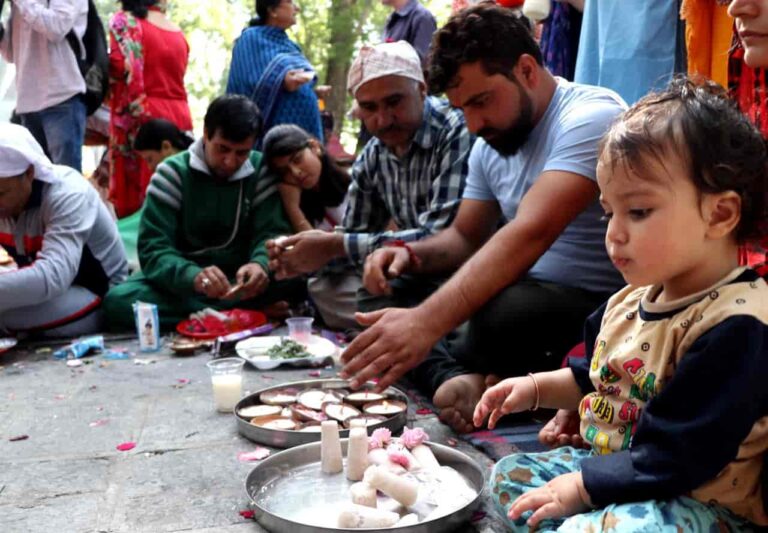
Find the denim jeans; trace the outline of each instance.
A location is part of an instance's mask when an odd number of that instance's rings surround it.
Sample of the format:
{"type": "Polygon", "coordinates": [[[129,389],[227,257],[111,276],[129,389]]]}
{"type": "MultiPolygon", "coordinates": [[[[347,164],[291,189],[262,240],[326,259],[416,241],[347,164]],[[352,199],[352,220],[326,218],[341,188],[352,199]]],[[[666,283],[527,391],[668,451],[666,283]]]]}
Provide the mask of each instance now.
{"type": "Polygon", "coordinates": [[[35,112],[25,113],[19,115],[22,125],[28,129],[54,164],[67,165],[80,172],[82,171],[82,149],[84,138],[86,115],[86,108],[81,95],[76,95],[71,98],[51,107],[35,112]]]}

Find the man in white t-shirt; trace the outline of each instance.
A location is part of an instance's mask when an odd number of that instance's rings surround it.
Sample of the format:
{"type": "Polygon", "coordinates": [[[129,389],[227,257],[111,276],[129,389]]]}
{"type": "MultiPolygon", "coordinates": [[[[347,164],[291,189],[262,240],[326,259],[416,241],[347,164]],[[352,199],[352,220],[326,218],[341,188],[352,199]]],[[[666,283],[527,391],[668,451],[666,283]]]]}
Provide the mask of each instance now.
{"type": "Polygon", "coordinates": [[[88,0],[12,0],[11,15],[4,32],[0,36],[0,52],[6,61],[15,64],[17,97],[16,110],[22,124],[30,131],[54,164],[66,165],[80,172],[81,168],[86,115],[86,108],[82,97],[86,89],[75,54],[66,36],[72,31],[80,42],[87,27],[88,0]]]}
{"type": "Polygon", "coordinates": [[[556,368],[567,351],[582,340],[583,320],[624,283],[607,256],[595,173],[599,140],[617,115],[626,107],[619,95],[602,88],[575,84],[553,77],[542,65],[541,53],[527,26],[508,10],[483,3],[456,14],[436,35],[430,68],[431,91],[445,91],[452,105],[463,109],[468,129],[482,138],[472,148],[467,183],[457,217],[449,228],[406,249],[387,248],[376,251],[367,259],[364,285],[371,294],[387,292],[390,279],[405,273],[457,272],[436,292],[415,309],[387,309],[358,316],[361,322],[372,326],[357,337],[344,354],[344,375],[354,376],[354,386],[375,376],[380,377],[379,387],[386,387],[408,371],[419,387],[431,393],[442,419],[459,431],[471,430],[471,414],[489,379],[556,368]],[[427,356],[432,345],[465,320],[471,321],[467,351],[449,358],[427,356]]]}

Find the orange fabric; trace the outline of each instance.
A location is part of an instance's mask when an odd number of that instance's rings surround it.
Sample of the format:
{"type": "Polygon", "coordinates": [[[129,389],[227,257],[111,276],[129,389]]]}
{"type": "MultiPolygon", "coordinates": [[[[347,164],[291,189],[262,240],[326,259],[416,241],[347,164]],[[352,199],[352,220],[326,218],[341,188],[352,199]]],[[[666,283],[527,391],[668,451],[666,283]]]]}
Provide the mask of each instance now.
{"type": "Polygon", "coordinates": [[[727,6],[719,4],[714,0],[683,0],[680,15],[682,19],[686,21],[686,42],[688,65],[688,74],[693,75],[703,75],[726,87],[728,82],[727,76],[728,56],[728,51],[731,45],[733,21],[727,14],[727,6]]]}

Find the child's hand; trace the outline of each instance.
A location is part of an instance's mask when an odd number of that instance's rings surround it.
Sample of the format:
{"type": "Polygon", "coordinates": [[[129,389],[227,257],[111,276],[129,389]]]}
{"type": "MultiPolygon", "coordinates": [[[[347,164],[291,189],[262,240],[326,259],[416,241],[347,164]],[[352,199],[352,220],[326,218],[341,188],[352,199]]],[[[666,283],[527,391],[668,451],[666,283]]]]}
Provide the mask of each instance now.
{"type": "Polygon", "coordinates": [[[535,528],[541,520],[548,518],[557,518],[571,516],[587,510],[591,508],[591,501],[583,483],[581,472],[573,472],[556,477],[542,487],[529,491],[517,498],[510,508],[508,515],[509,519],[516,520],[527,511],[534,511],[527,523],[529,527],[535,528]]]}
{"type": "Polygon", "coordinates": [[[526,410],[532,408],[536,400],[536,387],[532,377],[526,376],[506,379],[487,389],[476,406],[473,417],[473,422],[476,427],[481,427],[486,417],[490,414],[488,422],[488,428],[493,429],[500,418],[505,415],[526,410]]]}

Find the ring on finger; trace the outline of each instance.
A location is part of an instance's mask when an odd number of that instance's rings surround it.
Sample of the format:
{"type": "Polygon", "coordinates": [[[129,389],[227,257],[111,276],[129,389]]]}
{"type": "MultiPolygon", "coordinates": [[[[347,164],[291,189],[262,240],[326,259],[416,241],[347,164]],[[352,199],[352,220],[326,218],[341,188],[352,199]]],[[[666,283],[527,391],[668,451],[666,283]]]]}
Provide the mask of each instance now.
{"type": "Polygon", "coordinates": [[[204,277],[201,282],[203,288],[206,288],[210,286],[211,285],[211,281],[209,278],[205,277],[204,277]]]}

